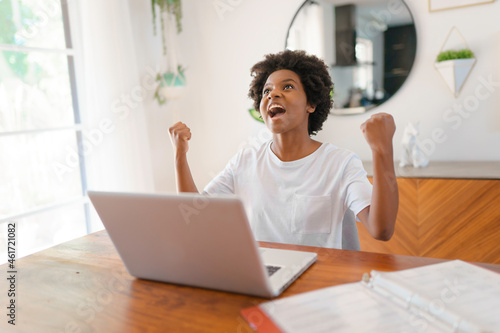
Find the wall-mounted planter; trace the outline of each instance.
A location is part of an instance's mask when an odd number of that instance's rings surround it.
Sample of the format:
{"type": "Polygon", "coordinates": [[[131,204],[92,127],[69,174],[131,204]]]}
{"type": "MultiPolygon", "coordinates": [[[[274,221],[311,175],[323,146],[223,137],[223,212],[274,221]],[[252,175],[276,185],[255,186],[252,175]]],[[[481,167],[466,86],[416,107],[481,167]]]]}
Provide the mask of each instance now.
{"type": "Polygon", "coordinates": [[[475,57],[468,59],[456,59],[439,62],[435,62],[435,67],[441,75],[455,97],[457,97],[470,73],[476,61],[475,57]]]}
{"type": "Polygon", "coordinates": [[[465,39],[456,27],[452,27],[449,32],[443,44],[435,62],[434,65],[455,97],[457,97],[460,92],[472,69],[476,62],[474,54],[468,45],[465,39]],[[454,45],[450,45],[452,41],[454,45]]]}

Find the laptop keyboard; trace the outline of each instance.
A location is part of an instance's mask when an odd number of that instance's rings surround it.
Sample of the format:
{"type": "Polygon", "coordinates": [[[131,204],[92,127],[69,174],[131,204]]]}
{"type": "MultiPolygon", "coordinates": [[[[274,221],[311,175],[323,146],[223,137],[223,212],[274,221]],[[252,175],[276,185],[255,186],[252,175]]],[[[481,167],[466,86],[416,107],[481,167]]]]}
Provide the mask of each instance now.
{"type": "Polygon", "coordinates": [[[274,273],[280,269],[282,268],[279,266],[274,266],[268,265],[267,267],[266,265],[268,276],[272,276],[274,273]]]}

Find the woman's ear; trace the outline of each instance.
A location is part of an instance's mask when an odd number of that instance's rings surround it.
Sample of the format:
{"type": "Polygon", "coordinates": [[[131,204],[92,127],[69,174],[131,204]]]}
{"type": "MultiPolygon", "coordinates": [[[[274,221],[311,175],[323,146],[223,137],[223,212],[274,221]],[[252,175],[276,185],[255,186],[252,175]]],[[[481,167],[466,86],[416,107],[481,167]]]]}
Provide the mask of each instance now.
{"type": "Polygon", "coordinates": [[[306,107],[306,111],[309,113],[313,113],[315,111],[316,107],[317,106],[313,106],[309,105],[306,107]]]}

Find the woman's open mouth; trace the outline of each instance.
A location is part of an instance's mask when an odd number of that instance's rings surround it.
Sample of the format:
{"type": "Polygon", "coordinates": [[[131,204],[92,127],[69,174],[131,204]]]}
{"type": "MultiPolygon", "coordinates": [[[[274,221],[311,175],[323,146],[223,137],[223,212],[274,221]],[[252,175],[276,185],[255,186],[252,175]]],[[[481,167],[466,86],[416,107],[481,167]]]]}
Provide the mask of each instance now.
{"type": "Polygon", "coordinates": [[[268,108],[268,114],[271,119],[277,119],[283,116],[286,112],[285,108],[282,106],[278,104],[272,103],[268,108]]]}

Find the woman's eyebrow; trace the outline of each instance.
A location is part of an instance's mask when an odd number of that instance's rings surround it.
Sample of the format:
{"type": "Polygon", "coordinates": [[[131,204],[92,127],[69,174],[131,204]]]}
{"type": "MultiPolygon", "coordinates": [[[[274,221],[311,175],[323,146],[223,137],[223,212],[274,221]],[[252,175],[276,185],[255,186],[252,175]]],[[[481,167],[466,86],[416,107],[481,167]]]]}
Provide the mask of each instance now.
{"type": "MultiPolygon", "coordinates": [[[[279,82],[279,83],[283,84],[281,83],[291,82],[289,81],[296,83],[296,81],[294,79],[290,78],[286,79],[285,79],[279,82]]],[[[264,86],[263,88],[267,87],[268,86],[273,84],[271,82],[267,82],[264,86]]]]}

